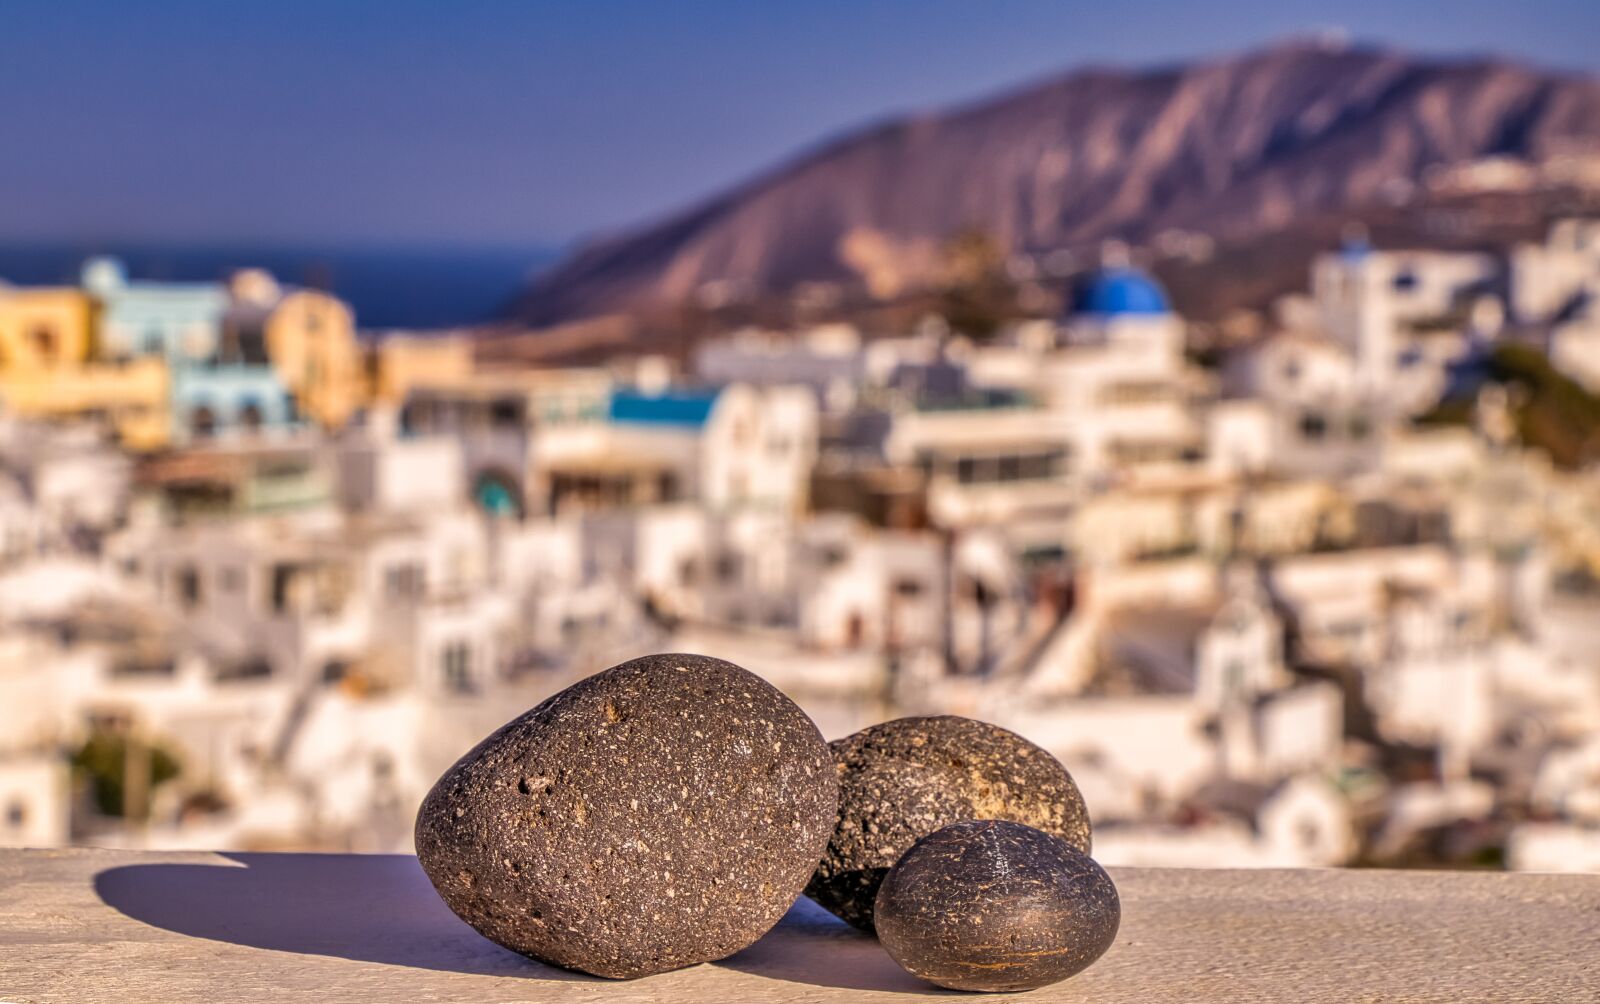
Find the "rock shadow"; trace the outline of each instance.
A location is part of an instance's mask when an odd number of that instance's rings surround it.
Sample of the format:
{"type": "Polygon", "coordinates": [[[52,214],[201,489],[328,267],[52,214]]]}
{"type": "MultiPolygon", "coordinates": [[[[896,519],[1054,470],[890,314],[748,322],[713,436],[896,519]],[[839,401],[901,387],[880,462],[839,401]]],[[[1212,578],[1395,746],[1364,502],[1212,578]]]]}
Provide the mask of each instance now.
{"type": "Polygon", "coordinates": [[[915,978],[899,967],[872,936],[845,923],[803,895],[773,929],[755,944],[726,959],[712,964],[740,972],[805,985],[861,991],[884,991],[930,995],[952,995],[956,994],[915,978]]]}
{"type": "Polygon", "coordinates": [[[183,935],[262,949],[470,974],[554,981],[605,981],[541,964],[483,939],[442,903],[413,856],[405,855],[266,854],[223,854],[236,864],[132,864],[106,869],[94,876],[94,889],[104,903],[136,921],[183,935]]]}

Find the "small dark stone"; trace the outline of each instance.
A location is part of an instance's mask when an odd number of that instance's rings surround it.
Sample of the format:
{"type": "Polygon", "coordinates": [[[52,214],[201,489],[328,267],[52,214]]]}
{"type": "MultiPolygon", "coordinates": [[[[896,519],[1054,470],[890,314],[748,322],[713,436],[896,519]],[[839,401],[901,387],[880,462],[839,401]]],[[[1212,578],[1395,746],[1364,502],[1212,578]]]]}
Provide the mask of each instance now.
{"type": "Polygon", "coordinates": [[[1076,975],[1100,957],[1114,942],[1120,923],[1120,901],[1113,882],[1097,863],[1061,839],[1028,826],[1006,821],[968,821],[947,826],[922,839],[889,871],[876,897],[876,926],[881,943],[898,964],[918,978],[955,990],[1018,991],[1035,989],[1076,975]]]}
{"type": "Polygon", "coordinates": [[[660,655],[638,659],[596,674],[553,696],[492,734],[446,772],[423,802],[416,824],[417,854],[432,883],[451,909],[493,942],[542,961],[607,977],[636,977],[726,957],[757,941],[792,905],[824,851],[836,814],[836,783],[827,748],[812,721],[788,698],[755,675],[725,661],[693,655],[660,655]]]}
{"type": "Polygon", "coordinates": [[[805,893],[852,925],[872,931],[874,901],[884,874],[917,840],[949,824],[969,819],[1003,819],[1024,823],[1064,839],[1085,854],[1091,849],[1090,823],[1084,801],[1069,773],[1052,755],[1014,733],[986,723],[955,716],[905,718],[875,725],[830,744],[839,774],[840,818],[825,855],[805,893]]]}

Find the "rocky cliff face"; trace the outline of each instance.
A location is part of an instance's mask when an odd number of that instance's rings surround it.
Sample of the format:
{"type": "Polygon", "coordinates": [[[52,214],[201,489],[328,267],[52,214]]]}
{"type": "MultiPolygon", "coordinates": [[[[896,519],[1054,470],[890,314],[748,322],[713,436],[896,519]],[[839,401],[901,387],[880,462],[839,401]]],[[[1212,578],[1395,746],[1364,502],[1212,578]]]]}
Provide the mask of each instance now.
{"type": "Polygon", "coordinates": [[[1371,204],[1422,181],[1429,168],[1499,155],[1539,162],[1563,154],[1600,152],[1600,82],[1497,61],[1444,62],[1381,50],[1290,44],[1226,60],[1142,71],[1088,69],[971,106],[885,124],[843,138],[718,198],[660,223],[591,243],[529,287],[512,309],[515,319],[534,324],[670,304],[711,290],[727,296],[780,293],[808,281],[844,282],[886,297],[914,288],[932,275],[942,247],[954,233],[981,229],[1007,250],[1039,252],[1117,237],[1138,242],[1175,227],[1233,240],[1271,232],[1307,217],[1371,204]]]}

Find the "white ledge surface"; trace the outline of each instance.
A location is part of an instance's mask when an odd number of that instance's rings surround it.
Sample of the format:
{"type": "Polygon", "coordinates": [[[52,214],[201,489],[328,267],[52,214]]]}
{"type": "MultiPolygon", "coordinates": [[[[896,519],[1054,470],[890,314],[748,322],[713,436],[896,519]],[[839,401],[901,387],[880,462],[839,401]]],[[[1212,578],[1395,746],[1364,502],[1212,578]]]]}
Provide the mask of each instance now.
{"type": "MultiPolygon", "coordinates": [[[[835,1001],[948,994],[903,973],[875,944],[803,899],[767,938],[728,960],[636,981],[603,981],[542,966],[484,941],[442,906],[411,856],[381,856],[0,850],[0,1002],[320,1002],[679,1001],[690,1002],[835,1001]]],[[[1068,982],[1018,997],[1029,1001],[1160,1002],[1254,1001],[1335,1002],[1600,1001],[1600,877],[1352,871],[1221,871],[1113,869],[1125,913],[1117,943],[1094,967],[1068,982]]]]}

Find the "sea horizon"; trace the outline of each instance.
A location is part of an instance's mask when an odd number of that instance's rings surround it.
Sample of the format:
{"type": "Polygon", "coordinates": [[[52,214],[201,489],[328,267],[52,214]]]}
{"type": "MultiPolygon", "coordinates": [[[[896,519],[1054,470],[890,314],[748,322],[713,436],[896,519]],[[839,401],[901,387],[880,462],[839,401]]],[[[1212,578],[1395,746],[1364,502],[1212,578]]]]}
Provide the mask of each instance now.
{"type": "Polygon", "coordinates": [[[45,241],[0,241],[0,282],[21,286],[75,284],[84,260],[101,254],[120,258],[133,279],[194,282],[218,280],[243,267],[265,268],[282,283],[327,289],[352,305],[361,330],[454,328],[495,320],[525,281],[558,259],[562,249],[550,244],[508,245],[455,242],[409,243],[287,243],[263,242],[45,241]]]}

